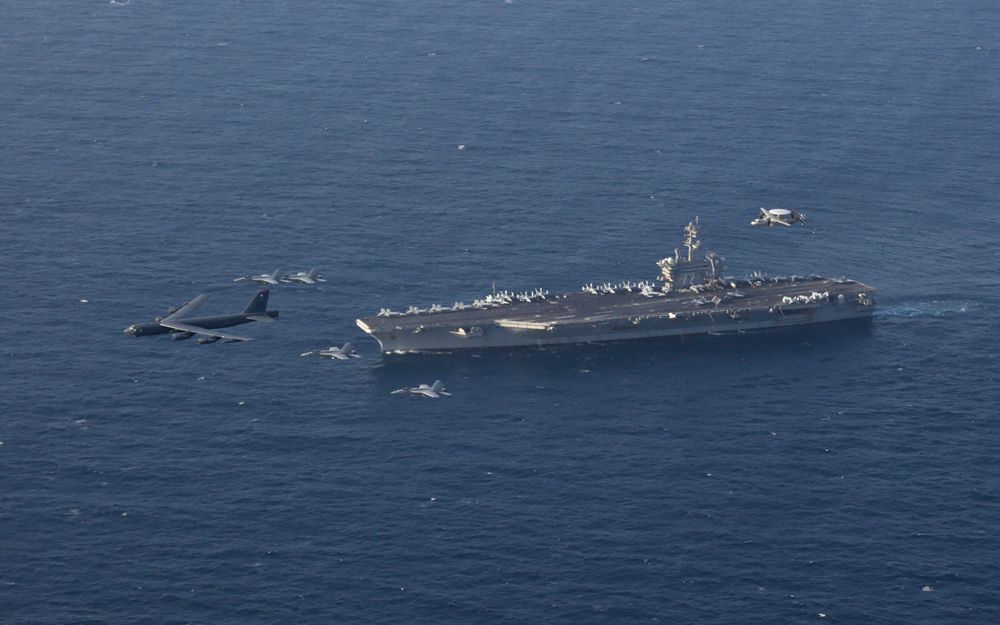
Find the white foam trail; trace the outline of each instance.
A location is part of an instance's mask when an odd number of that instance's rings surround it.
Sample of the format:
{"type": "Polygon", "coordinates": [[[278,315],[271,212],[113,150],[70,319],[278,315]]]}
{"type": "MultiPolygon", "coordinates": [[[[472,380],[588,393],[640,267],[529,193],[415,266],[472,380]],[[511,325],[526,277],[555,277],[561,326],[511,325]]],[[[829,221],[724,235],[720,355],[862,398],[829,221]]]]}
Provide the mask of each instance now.
{"type": "Polygon", "coordinates": [[[904,318],[927,317],[942,317],[963,314],[977,307],[976,302],[966,301],[934,301],[924,302],[902,303],[876,309],[872,316],[879,317],[900,317],[904,318]]]}

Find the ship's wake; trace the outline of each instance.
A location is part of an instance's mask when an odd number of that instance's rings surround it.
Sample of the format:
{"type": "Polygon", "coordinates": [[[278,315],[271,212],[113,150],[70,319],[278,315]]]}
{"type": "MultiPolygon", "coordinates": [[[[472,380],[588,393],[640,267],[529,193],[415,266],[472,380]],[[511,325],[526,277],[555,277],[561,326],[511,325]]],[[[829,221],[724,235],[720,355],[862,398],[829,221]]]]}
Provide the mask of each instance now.
{"type": "Polygon", "coordinates": [[[873,316],[877,318],[892,317],[904,318],[927,317],[947,317],[966,313],[975,309],[978,305],[973,301],[950,300],[933,300],[918,302],[903,302],[880,307],[874,311],[873,316]]]}

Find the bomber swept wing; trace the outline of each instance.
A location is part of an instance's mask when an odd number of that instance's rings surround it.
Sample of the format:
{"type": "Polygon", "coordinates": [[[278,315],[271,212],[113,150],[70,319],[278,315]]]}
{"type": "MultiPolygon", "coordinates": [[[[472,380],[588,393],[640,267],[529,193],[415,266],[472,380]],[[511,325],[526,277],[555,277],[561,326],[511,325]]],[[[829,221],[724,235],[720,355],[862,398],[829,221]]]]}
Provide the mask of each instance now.
{"type": "Polygon", "coordinates": [[[193,299],[165,317],[164,320],[179,319],[189,316],[194,312],[200,308],[207,299],[207,294],[200,294],[193,299]]]}
{"type": "Polygon", "coordinates": [[[160,325],[179,331],[224,339],[239,341],[248,341],[253,339],[230,333],[222,332],[184,323],[169,318],[160,322],[160,325]]]}

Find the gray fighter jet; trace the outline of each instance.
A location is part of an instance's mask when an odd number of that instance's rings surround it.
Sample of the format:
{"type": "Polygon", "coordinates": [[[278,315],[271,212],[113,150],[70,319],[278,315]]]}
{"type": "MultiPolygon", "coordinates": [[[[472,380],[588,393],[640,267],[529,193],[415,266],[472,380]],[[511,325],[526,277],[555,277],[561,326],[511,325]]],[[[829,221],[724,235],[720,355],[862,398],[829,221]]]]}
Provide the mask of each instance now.
{"type": "Polygon", "coordinates": [[[392,391],[391,394],[397,395],[406,395],[431,398],[438,398],[441,396],[451,396],[451,393],[446,392],[444,385],[440,380],[437,380],[431,385],[422,384],[417,387],[405,387],[392,391]]]}
{"type": "Polygon", "coordinates": [[[283,281],[288,282],[297,282],[310,285],[327,281],[320,275],[318,269],[314,268],[307,272],[300,271],[286,276],[283,281]]]}
{"type": "Polygon", "coordinates": [[[251,281],[259,284],[272,285],[276,285],[285,280],[286,276],[281,270],[276,270],[270,274],[247,275],[234,279],[234,282],[238,282],[251,281]]]}
{"type": "Polygon", "coordinates": [[[324,358],[343,360],[347,360],[350,358],[361,358],[349,341],[341,347],[332,346],[326,349],[309,351],[299,355],[302,356],[318,356],[324,358]]]}
{"type": "Polygon", "coordinates": [[[255,321],[272,321],[278,317],[279,311],[267,311],[269,292],[265,287],[257,293],[242,313],[210,316],[193,317],[193,313],[207,300],[207,295],[202,294],[175,310],[171,311],[164,318],[158,318],[150,323],[133,324],[124,330],[125,335],[140,336],[169,334],[173,340],[183,340],[198,335],[200,344],[212,343],[222,340],[229,342],[252,340],[250,338],[220,331],[216,328],[226,328],[255,321]]]}

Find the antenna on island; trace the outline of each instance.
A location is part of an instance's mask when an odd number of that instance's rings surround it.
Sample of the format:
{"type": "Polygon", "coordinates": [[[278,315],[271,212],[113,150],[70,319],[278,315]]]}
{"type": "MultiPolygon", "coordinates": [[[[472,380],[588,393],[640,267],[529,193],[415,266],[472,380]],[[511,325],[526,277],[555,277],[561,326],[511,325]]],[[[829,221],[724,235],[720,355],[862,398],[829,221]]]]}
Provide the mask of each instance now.
{"type": "Polygon", "coordinates": [[[688,249],[687,258],[688,261],[693,261],[697,249],[701,247],[701,243],[698,237],[698,230],[700,223],[699,218],[695,217],[693,221],[689,223],[685,230],[686,234],[685,245],[688,249]]]}

